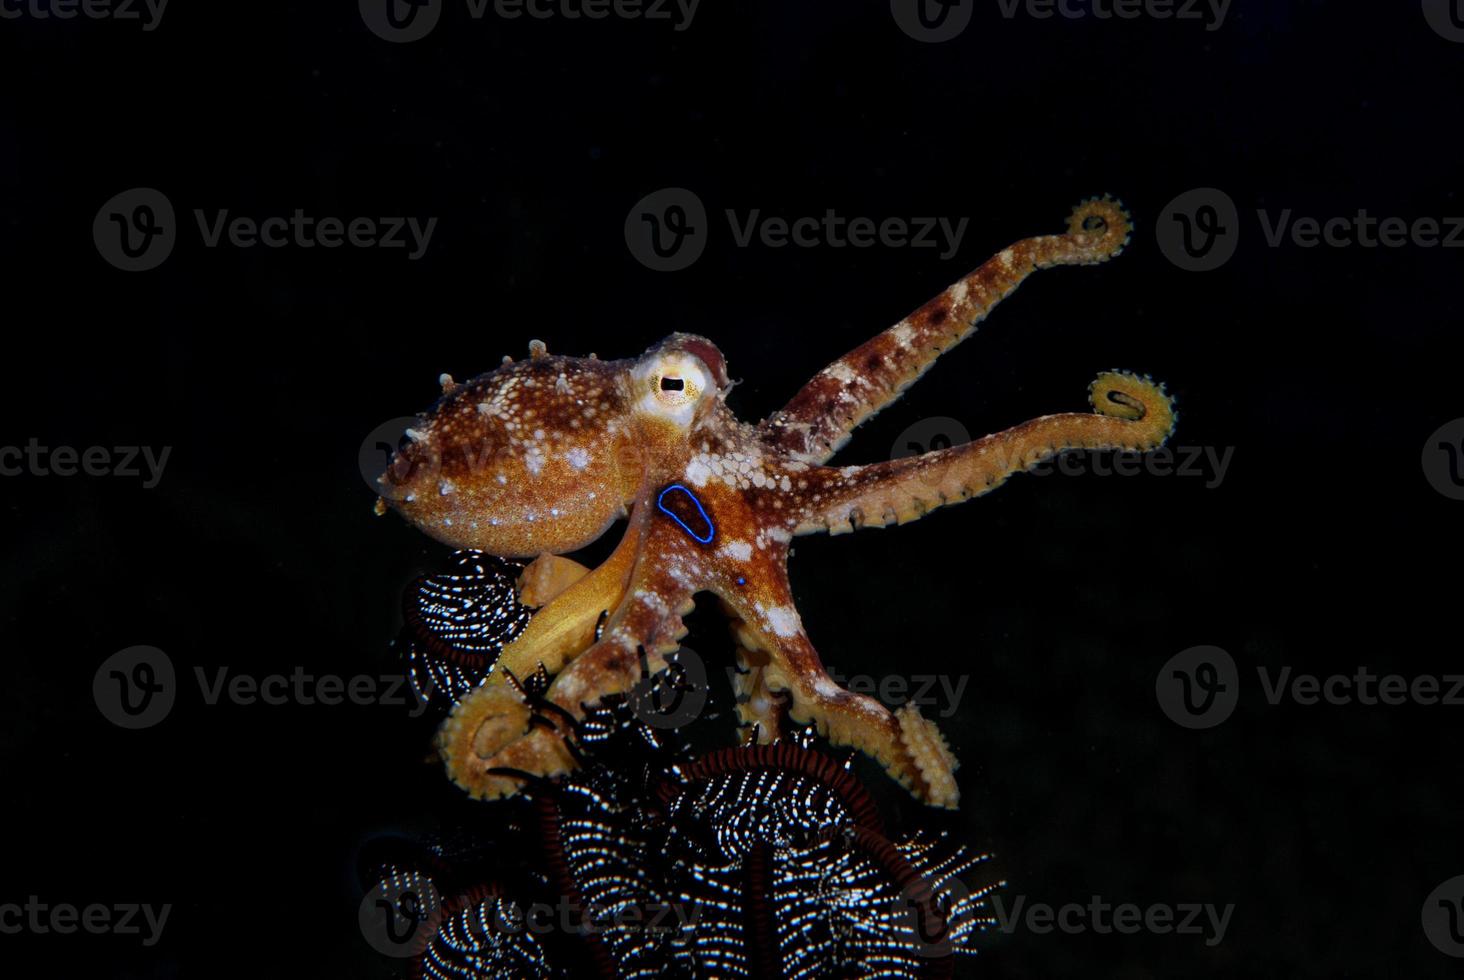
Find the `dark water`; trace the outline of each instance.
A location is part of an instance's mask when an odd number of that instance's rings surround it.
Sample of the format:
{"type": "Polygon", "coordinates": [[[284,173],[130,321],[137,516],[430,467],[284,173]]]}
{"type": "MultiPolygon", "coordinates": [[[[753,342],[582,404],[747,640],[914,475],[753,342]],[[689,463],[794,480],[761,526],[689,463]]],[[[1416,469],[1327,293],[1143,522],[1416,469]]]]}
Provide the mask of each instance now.
{"type": "MultiPolygon", "coordinates": [[[[0,635],[9,675],[0,686],[0,751],[7,791],[0,901],[172,905],[162,936],[0,934],[6,975],[180,977],[393,975],[356,928],[355,849],[374,833],[429,828],[466,806],[426,759],[431,725],[392,705],[207,704],[193,673],[389,675],[400,588],[445,552],[394,518],[374,519],[357,452],[375,425],[430,405],[441,371],[468,378],[541,337],[553,352],[630,356],[674,329],[713,337],[742,383],[730,402],[748,420],[776,409],[811,374],[1019,236],[1058,231],[1071,205],[1096,193],[1120,195],[1137,220],[1130,251],[1108,266],[1041,273],[848,447],[842,459],[883,460],[920,420],[951,416],[974,436],[1050,411],[1081,410],[1094,372],[1120,366],[1162,378],[1181,402],[1176,444],[1199,473],[1020,477],[993,496],[897,529],[797,541],[791,576],[809,633],[839,674],[936,681],[934,714],[962,760],[963,809],[938,824],[999,855],[1011,896],[1049,905],[1234,906],[1222,942],[1210,935],[1016,929],[966,969],[1007,977],[1447,976],[1459,966],[1430,943],[1419,918],[1434,887],[1462,873],[1457,736],[1464,705],[1269,704],[1258,674],[1445,676],[1456,671],[1460,504],[1430,486],[1421,456],[1452,486],[1436,429],[1459,416],[1460,250],[1429,245],[1428,218],[1458,238],[1462,45],[1433,30],[1417,4],[1233,3],[1222,20],[1053,16],[981,2],[959,38],[922,44],[903,33],[885,3],[819,3],[706,4],[682,30],[668,20],[469,17],[457,3],[425,39],[392,44],[370,32],[353,4],[177,5],[156,24],[22,16],[0,22],[0,239],[7,310],[1,446],[90,447],[170,447],[161,478],[49,475],[57,458],[0,480],[0,635]],[[206,245],[220,212],[256,219],[435,217],[426,249],[206,245]],[[930,247],[739,246],[736,230],[751,218],[822,216],[945,220],[963,234],[930,247]],[[99,714],[90,687],[103,659],[138,643],[168,652],[184,692],[167,720],[142,732],[118,729],[99,714]],[[91,230],[104,201],[137,186],[159,189],[175,209],[176,247],[157,269],[126,274],[102,259],[91,230]],[[705,252],[688,269],[653,272],[627,249],[624,225],[637,200],[667,186],[692,189],[709,212],[705,252]],[[1235,660],[1240,703],[1223,725],[1191,731],[1165,717],[1154,685],[1168,659],[1196,645],[1222,646],[1235,660]],[[1235,204],[1234,256],[1212,272],[1185,271],[1170,203],[1192,188],[1216,188],[1235,204]],[[1368,244],[1359,212],[1407,221],[1401,242],[1368,244]],[[1331,221],[1332,241],[1308,246],[1303,218],[1331,221]]],[[[730,651],[711,604],[693,616],[688,643],[721,665],[730,651]]],[[[1190,210],[1196,248],[1212,214],[1213,194],[1190,210]]]]}

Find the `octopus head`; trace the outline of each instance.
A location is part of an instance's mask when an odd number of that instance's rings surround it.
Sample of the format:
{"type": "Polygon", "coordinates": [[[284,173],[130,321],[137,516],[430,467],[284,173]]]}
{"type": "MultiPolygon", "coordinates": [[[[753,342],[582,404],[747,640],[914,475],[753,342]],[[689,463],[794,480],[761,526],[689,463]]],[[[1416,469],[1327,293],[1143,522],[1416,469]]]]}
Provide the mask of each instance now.
{"type": "Polygon", "coordinates": [[[538,344],[529,360],[510,363],[461,385],[450,385],[441,399],[408,433],[404,444],[377,482],[384,502],[426,533],[454,547],[476,549],[503,556],[526,557],[576,550],[596,540],[627,509],[644,477],[632,424],[631,362],[550,356],[538,344]]]}

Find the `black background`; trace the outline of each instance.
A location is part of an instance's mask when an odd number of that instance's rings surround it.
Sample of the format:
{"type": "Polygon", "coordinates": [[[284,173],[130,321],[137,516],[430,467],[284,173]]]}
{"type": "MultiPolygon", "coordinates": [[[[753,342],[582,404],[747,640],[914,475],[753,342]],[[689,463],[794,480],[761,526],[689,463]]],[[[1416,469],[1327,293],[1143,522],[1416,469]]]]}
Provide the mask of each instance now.
{"type": "MultiPolygon", "coordinates": [[[[1080,409],[1095,370],[1124,366],[1164,380],[1181,402],[1175,445],[1235,449],[1221,486],[1186,476],[1020,478],[985,499],[903,528],[797,541],[791,576],[809,633],[840,673],[970,675],[958,712],[939,721],[962,760],[963,809],[940,824],[999,854],[1009,893],[1036,902],[1235,903],[1228,934],[1213,948],[1197,936],[1017,934],[997,938],[967,972],[1012,977],[1441,976],[1458,971],[1419,928],[1423,898],[1464,867],[1455,796],[1459,707],[1269,706],[1254,671],[1446,673],[1458,666],[1456,554],[1461,506],[1431,489],[1418,462],[1429,433],[1459,414],[1460,252],[1437,248],[1268,247],[1255,214],[1457,216],[1463,47],[1431,31],[1417,5],[1236,1],[1218,31],[1196,21],[1006,18],[984,1],[959,39],[917,44],[878,1],[705,3],[685,32],[665,22],[469,19],[458,2],[426,40],[392,45],[370,33],[353,3],[177,4],[157,27],[91,20],[0,20],[0,209],[7,336],[0,445],[173,447],[162,481],[29,475],[2,479],[0,750],[6,799],[0,901],[173,904],[158,946],[121,936],[0,936],[5,974],[127,977],[392,976],[357,930],[356,848],[375,833],[429,828],[466,805],[426,759],[431,728],[394,707],[204,705],[191,671],[389,673],[400,589],[446,552],[395,518],[375,519],[357,451],[375,425],[430,405],[439,372],[471,377],[541,337],[553,352],[629,356],[678,328],[714,338],[742,383],[730,402],[749,421],[777,408],[817,368],[897,319],[1014,238],[1058,230],[1071,205],[1097,192],[1120,195],[1137,220],[1130,251],[1107,266],[1040,273],[840,456],[877,461],[920,419],[952,415],[978,436],[1045,412],[1080,409]],[[437,216],[437,232],[420,262],[393,250],[203,248],[192,209],[244,215],[437,216]],[[925,248],[736,248],[721,216],[724,208],[784,215],[970,217],[956,256],[925,248]],[[137,643],[165,649],[185,679],[178,707],[155,729],[122,732],[97,713],[90,680],[107,655],[137,643]],[[627,251],[622,225],[637,199],[667,185],[694,189],[714,216],[709,249],[685,272],[650,272],[627,251]],[[90,227],[103,201],[138,185],[163,190],[181,219],[180,243],[161,268],[128,275],[101,260],[90,227]],[[1180,729],[1156,705],[1154,676],[1174,653],[1203,642],[1228,649],[1244,684],[1235,716],[1208,732],[1180,729]],[[1241,210],[1238,254],[1214,273],[1181,272],[1155,246],[1155,221],[1176,194],[1207,185],[1225,190],[1241,210]]],[[[686,641],[721,667],[729,645],[709,603],[686,641]]]]}

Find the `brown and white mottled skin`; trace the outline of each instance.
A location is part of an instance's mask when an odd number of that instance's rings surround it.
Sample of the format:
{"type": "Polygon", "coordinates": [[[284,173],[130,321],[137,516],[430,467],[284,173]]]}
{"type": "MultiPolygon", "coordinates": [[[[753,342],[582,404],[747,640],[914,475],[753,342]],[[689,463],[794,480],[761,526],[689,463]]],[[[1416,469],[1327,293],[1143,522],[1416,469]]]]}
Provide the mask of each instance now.
{"type": "MultiPolygon", "coordinates": [[[[518,792],[522,772],[553,777],[574,767],[565,717],[582,717],[585,705],[630,688],[676,646],[697,593],[713,592],[730,615],[743,668],[741,717],[765,740],[778,736],[782,712],[874,757],[918,797],[936,806],[956,806],[955,761],[938,730],[911,705],[893,713],[874,699],[846,691],[830,680],[799,618],[785,569],[793,536],[909,522],[938,507],[985,493],[1012,475],[1070,447],[1146,450],[1162,444],[1175,422],[1170,400],[1156,383],[1125,373],[1102,373],[1089,391],[1094,413],[1051,414],[960,446],[873,465],[830,467],[825,464],[860,423],[890,404],[1036,268],[1102,262],[1121,252],[1130,228],[1118,202],[1102,198],[1075,208],[1066,233],[1025,239],[1004,250],[903,320],[823,369],[782,409],[756,426],[739,421],[724,403],[731,384],[723,357],[708,339],[676,333],[634,360],[555,357],[534,341],[529,356],[461,385],[444,378],[444,394],[382,479],[383,500],[427,534],[456,547],[556,563],[525,578],[541,608],[486,681],[455,708],[438,737],[451,778],[476,797],[497,798],[518,792]],[[704,544],[655,505],[660,491],[677,483],[693,492],[712,521],[712,539],[704,544]],[[589,545],[620,517],[628,518],[624,538],[610,558],[588,574],[551,557],[589,545]],[[513,679],[531,675],[542,663],[553,679],[546,696],[564,712],[536,712],[513,679]]],[[[684,516],[703,538],[705,529],[690,510],[684,516]]],[[[668,500],[689,503],[677,490],[668,500]]]]}

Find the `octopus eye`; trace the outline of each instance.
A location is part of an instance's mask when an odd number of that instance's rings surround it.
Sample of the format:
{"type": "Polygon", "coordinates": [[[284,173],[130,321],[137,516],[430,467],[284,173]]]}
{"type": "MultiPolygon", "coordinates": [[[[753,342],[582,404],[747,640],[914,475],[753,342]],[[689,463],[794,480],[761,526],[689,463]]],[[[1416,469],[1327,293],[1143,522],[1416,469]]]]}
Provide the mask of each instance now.
{"type": "Polygon", "coordinates": [[[700,388],[693,379],[672,375],[665,375],[659,378],[656,393],[657,400],[663,407],[676,409],[695,402],[700,394],[700,388]]]}
{"type": "Polygon", "coordinates": [[[708,388],[708,381],[703,370],[689,358],[676,358],[659,365],[652,378],[652,395],[657,405],[663,410],[679,411],[694,405],[708,388]]]}
{"type": "Polygon", "coordinates": [[[714,379],[703,362],[694,356],[680,350],[660,351],[653,350],[634,370],[634,379],[639,389],[638,410],[683,427],[691,424],[697,412],[717,390],[714,379]]]}

